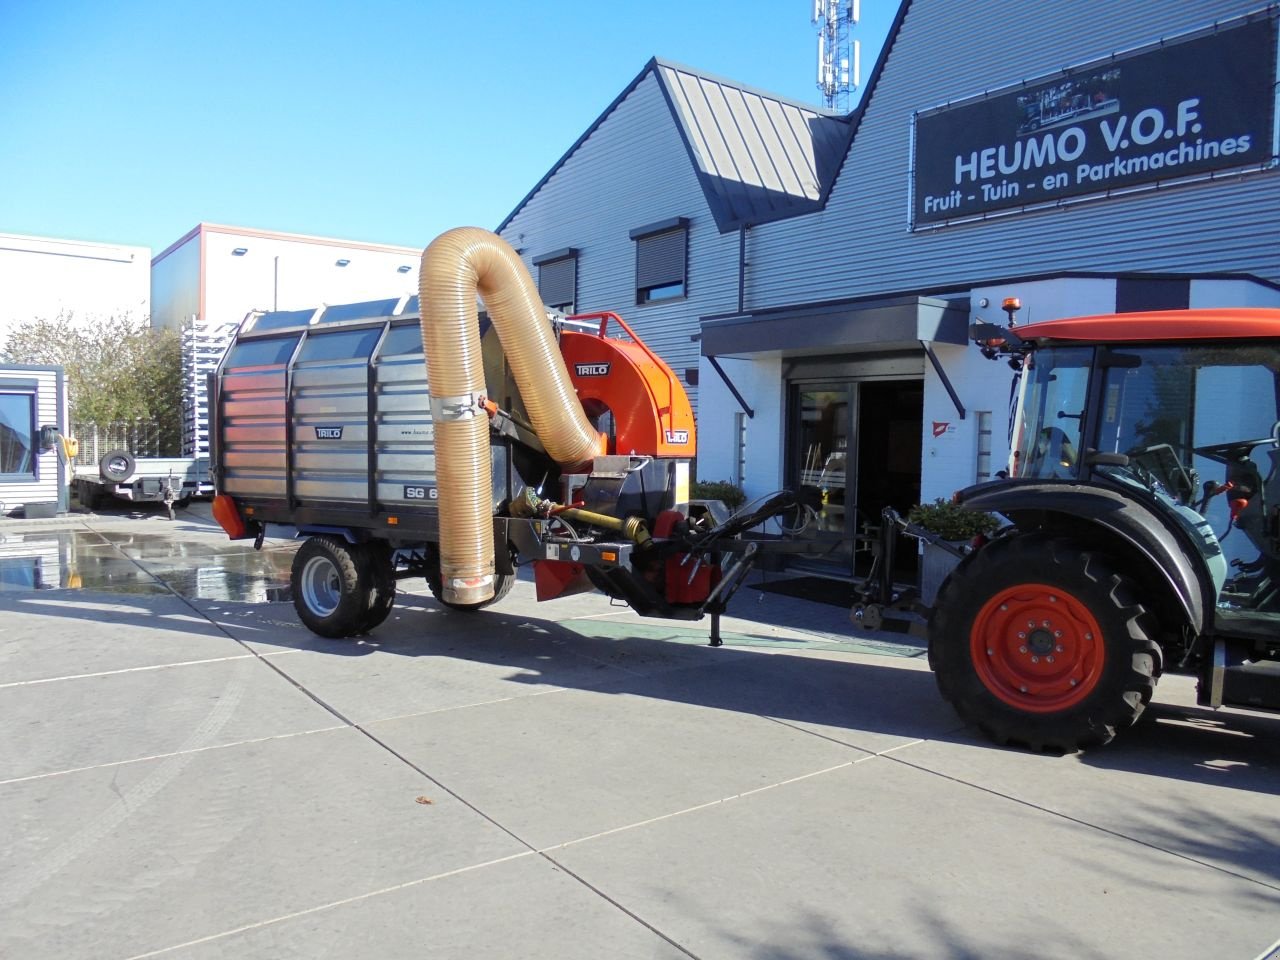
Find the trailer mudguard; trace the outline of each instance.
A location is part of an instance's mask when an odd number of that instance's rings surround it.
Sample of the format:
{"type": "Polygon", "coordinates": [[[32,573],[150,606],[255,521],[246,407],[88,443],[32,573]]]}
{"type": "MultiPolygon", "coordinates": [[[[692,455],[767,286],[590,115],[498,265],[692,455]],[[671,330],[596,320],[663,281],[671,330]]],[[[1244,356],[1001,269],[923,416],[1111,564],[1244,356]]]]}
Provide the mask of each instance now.
{"type": "Polygon", "coordinates": [[[1176,527],[1160,513],[1143,505],[1131,492],[1121,493],[1091,482],[1034,482],[1012,479],[981,484],[958,491],[956,501],[966,508],[1003,514],[1022,530],[1042,528],[1060,529],[1066,535],[1079,535],[1081,520],[1121,541],[1147,562],[1157,581],[1163,583],[1197,635],[1212,625],[1209,621],[1217,593],[1201,551],[1221,551],[1211,532],[1201,545],[1193,542],[1193,532],[1176,527]]]}

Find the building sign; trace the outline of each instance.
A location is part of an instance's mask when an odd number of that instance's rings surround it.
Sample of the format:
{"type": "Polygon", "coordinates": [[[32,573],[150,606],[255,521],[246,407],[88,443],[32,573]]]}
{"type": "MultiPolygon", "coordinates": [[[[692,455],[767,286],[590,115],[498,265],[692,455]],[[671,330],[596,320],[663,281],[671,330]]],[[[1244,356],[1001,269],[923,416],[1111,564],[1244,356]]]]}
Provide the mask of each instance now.
{"type": "Polygon", "coordinates": [[[1264,17],[1130,54],[1099,61],[968,102],[921,112],[914,117],[914,166],[912,182],[912,227],[980,217],[989,213],[1204,174],[1222,169],[1264,165],[1275,159],[1274,126],[1276,62],[1274,17],[1264,17]]]}

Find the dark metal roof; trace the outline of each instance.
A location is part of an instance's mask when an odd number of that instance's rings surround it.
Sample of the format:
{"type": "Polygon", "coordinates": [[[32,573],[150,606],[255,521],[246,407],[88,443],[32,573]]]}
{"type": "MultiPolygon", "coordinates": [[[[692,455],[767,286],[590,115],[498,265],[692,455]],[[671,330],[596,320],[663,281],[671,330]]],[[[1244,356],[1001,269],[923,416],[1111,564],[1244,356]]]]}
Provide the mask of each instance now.
{"type": "Polygon", "coordinates": [[[667,61],[655,60],[653,66],[681,133],[720,231],[812,212],[823,205],[848,148],[853,125],[846,118],[764,93],[667,61]]]}
{"type": "Polygon", "coordinates": [[[601,124],[651,73],[655,75],[685,144],[719,229],[723,232],[822,209],[851,141],[856,114],[841,116],[728,81],[676,63],[654,57],[497,227],[500,233],[601,124]]]}

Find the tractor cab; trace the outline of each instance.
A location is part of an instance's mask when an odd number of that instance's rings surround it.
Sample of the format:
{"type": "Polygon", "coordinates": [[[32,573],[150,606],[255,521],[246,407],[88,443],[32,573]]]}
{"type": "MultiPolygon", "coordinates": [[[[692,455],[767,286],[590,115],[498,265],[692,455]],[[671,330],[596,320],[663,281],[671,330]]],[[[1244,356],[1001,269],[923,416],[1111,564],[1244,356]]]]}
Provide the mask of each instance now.
{"type": "Polygon", "coordinates": [[[1047,322],[1017,331],[1025,350],[1009,468],[1009,476],[1026,480],[1061,480],[1118,486],[1182,528],[1201,556],[1217,594],[1216,613],[1229,618],[1234,610],[1265,612],[1280,618],[1280,349],[1280,341],[1236,340],[1228,328],[1219,339],[1207,339],[1213,328],[1200,328],[1202,340],[1172,339],[1169,324],[1154,318],[1124,320],[1126,341],[1116,340],[1118,331],[1100,328],[1089,343],[1084,320],[1047,322]]]}

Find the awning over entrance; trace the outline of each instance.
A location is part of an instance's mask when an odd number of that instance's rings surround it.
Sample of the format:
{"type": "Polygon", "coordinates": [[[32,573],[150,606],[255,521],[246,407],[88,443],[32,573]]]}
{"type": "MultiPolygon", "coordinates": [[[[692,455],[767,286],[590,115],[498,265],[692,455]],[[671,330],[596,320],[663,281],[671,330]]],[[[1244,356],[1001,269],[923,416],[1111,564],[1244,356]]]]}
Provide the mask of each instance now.
{"type": "Polygon", "coordinates": [[[792,357],[822,354],[914,350],[933,342],[961,345],[967,344],[968,301],[906,296],[878,300],[791,306],[704,319],[701,324],[701,354],[708,357],[752,359],[765,355],[792,357]]]}

